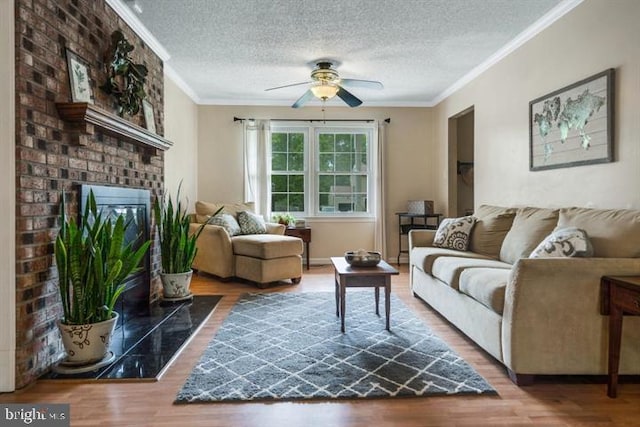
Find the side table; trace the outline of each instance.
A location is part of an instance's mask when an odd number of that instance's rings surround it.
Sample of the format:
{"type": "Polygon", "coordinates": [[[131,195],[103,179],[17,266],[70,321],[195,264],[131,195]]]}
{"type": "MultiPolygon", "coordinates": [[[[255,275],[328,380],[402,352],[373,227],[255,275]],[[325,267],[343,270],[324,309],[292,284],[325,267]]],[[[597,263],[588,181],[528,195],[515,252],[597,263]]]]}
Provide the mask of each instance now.
{"type": "Polygon", "coordinates": [[[608,378],[607,395],[611,398],[615,398],[617,395],[618,373],[619,367],[623,314],[640,315],[640,276],[603,276],[601,280],[602,302],[601,313],[605,315],[609,314],[609,333],[608,378]]]}
{"type": "Polygon", "coordinates": [[[400,265],[400,257],[402,253],[408,253],[408,250],[402,250],[402,235],[408,235],[409,231],[413,229],[428,229],[437,230],[440,223],[441,214],[436,213],[432,214],[418,214],[403,212],[397,212],[399,224],[398,235],[398,249],[397,264],[400,265]]]}
{"type": "Polygon", "coordinates": [[[305,245],[306,267],[308,271],[310,267],[310,262],[309,247],[311,240],[311,227],[287,227],[285,230],[285,235],[295,237],[302,239],[305,245]]]}
{"type": "Polygon", "coordinates": [[[379,293],[380,287],[384,287],[385,295],[386,330],[390,331],[390,307],[391,275],[399,275],[399,272],[388,264],[382,259],[377,266],[371,267],[353,267],[349,265],[343,257],[331,257],[331,261],[334,267],[335,285],[336,313],[341,319],[341,332],[345,333],[346,291],[346,287],[375,287],[374,291],[376,308],[376,314],[379,315],[379,293]]]}

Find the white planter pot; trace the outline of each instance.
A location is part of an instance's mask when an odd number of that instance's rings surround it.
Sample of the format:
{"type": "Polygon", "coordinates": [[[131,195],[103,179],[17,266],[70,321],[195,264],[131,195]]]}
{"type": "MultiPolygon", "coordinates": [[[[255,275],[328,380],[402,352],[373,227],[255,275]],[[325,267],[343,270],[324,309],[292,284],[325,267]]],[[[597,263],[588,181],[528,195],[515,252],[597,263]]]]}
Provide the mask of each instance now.
{"type": "Polygon", "coordinates": [[[86,365],[98,362],[105,358],[108,352],[111,339],[118,318],[118,314],[115,311],[112,319],[97,323],[81,325],[67,325],[58,320],[57,324],[61,334],[62,339],[67,355],[66,363],[77,365],[86,365]]]}
{"type": "Polygon", "coordinates": [[[163,294],[165,298],[185,298],[190,296],[190,286],[193,270],[189,270],[188,272],[167,274],[168,273],[161,273],[160,276],[163,287],[163,294]]]}

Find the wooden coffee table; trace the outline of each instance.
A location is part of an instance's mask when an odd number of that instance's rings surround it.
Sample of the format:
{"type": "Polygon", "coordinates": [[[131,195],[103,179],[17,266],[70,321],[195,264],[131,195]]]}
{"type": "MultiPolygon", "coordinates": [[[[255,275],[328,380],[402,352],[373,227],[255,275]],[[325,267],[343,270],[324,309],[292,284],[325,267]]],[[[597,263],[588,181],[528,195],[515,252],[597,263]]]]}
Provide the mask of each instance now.
{"type": "Polygon", "coordinates": [[[383,260],[376,267],[353,267],[349,265],[343,257],[331,257],[331,261],[335,269],[335,283],[336,315],[341,317],[341,331],[345,333],[345,322],[346,292],[346,287],[375,287],[375,293],[376,314],[379,315],[379,289],[384,286],[385,292],[385,303],[386,329],[390,331],[390,306],[391,276],[400,274],[398,271],[383,260]]]}

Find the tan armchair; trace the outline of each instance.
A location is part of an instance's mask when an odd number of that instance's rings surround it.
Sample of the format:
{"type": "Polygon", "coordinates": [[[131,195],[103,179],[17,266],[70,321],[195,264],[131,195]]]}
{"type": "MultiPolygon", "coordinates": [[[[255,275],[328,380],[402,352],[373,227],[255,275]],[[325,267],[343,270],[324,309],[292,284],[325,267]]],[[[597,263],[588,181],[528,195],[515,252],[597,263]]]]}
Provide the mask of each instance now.
{"type": "MultiPolygon", "coordinates": [[[[225,228],[217,225],[206,225],[197,242],[198,251],[193,264],[193,269],[214,275],[224,280],[236,277],[243,278],[263,285],[270,282],[289,279],[294,283],[298,283],[302,275],[301,255],[303,251],[302,240],[294,237],[284,236],[285,226],[280,224],[272,223],[266,223],[268,233],[246,235],[230,236],[225,228]]],[[[239,211],[254,211],[253,203],[210,203],[199,201],[196,204],[196,214],[192,216],[191,232],[195,232],[201,224],[207,221],[210,215],[214,214],[220,207],[224,205],[224,212],[236,216],[239,211]]]]}

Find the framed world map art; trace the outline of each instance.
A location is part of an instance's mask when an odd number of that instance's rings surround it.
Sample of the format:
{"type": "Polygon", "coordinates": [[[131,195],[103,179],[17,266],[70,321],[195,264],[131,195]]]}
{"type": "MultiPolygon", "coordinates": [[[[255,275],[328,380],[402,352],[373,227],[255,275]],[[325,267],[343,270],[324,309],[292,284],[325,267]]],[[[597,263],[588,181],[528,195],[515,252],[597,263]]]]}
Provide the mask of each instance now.
{"type": "Polygon", "coordinates": [[[614,86],[615,70],[609,69],[595,75],[536,99],[529,103],[530,170],[534,171],[609,162],[613,161],[614,86]]]}

